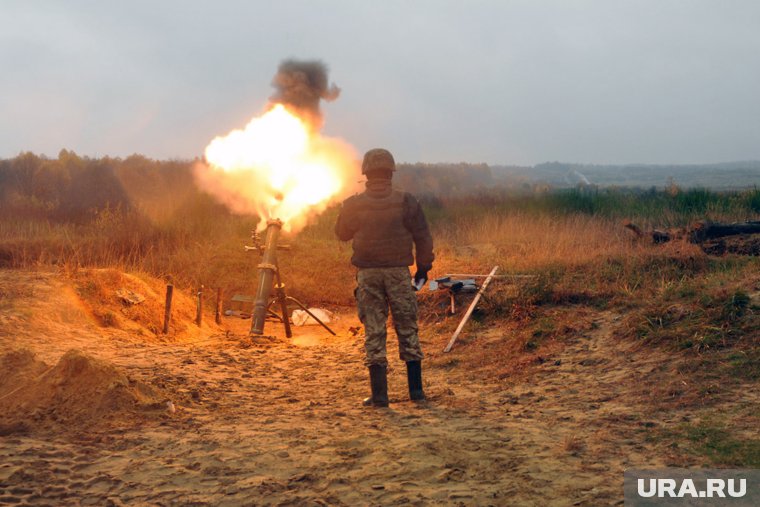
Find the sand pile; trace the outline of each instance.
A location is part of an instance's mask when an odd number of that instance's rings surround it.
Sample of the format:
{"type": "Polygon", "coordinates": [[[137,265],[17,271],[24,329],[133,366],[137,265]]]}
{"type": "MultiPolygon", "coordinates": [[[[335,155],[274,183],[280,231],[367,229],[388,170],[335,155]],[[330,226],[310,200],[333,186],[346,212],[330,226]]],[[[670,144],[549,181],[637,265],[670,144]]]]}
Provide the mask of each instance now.
{"type": "Polygon", "coordinates": [[[36,359],[30,350],[19,350],[0,356],[0,432],[18,432],[41,426],[63,426],[81,428],[101,425],[117,420],[139,419],[164,412],[166,396],[157,389],[143,383],[131,380],[109,363],[88,356],[77,350],[69,350],[53,368],[36,359]]]}
{"type": "MultiPolygon", "coordinates": [[[[135,331],[143,335],[149,334],[156,335],[162,334],[166,283],[145,275],[134,275],[110,268],[103,269],[82,269],[71,275],[80,301],[100,326],[135,331]]],[[[178,336],[190,331],[197,331],[194,324],[196,308],[194,300],[179,290],[175,290],[172,306],[172,316],[169,336],[178,336]]],[[[207,318],[206,322],[213,321],[207,318]]]]}

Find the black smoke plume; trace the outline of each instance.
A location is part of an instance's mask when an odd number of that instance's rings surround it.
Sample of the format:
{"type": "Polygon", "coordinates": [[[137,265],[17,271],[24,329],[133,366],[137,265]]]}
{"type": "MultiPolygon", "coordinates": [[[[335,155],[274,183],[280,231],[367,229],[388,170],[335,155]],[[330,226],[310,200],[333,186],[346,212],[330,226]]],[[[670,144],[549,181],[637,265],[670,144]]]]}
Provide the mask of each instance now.
{"type": "Polygon", "coordinates": [[[301,114],[306,114],[318,122],[322,119],[319,104],[322,99],[329,101],[337,99],[341,90],[334,84],[329,84],[327,66],[319,60],[302,61],[291,59],[283,61],[279,66],[278,71],[271,84],[276,88],[276,92],[270,99],[272,103],[281,103],[295,109],[301,114]]]}

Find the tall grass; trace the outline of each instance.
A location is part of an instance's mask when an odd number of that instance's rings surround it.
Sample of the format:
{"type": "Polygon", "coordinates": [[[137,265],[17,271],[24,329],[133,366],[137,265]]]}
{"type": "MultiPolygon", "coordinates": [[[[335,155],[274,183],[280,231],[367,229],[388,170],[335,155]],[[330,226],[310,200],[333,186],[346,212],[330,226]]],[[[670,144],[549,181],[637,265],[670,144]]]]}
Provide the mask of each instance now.
{"type": "Polygon", "coordinates": [[[554,215],[514,212],[506,215],[486,214],[476,217],[467,217],[448,224],[437,221],[434,229],[438,245],[439,259],[454,264],[465,258],[470,258],[481,266],[500,263],[506,271],[530,271],[553,265],[576,266],[603,257],[618,256],[635,253],[643,249],[642,245],[632,243],[630,235],[619,223],[611,219],[581,214],[554,215]]]}
{"type": "MultiPolygon", "coordinates": [[[[642,285],[636,281],[643,263],[675,253],[636,241],[620,225],[621,216],[646,224],[667,225],[684,224],[697,218],[732,220],[757,219],[758,190],[727,194],[696,190],[682,193],[653,192],[638,193],[601,190],[589,192],[577,190],[533,196],[502,196],[496,193],[452,201],[427,203],[426,210],[436,244],[435,276],[448,272],[485,271],[497,264],[507,273],[550,273],[557,278],[579,276],[583,285],[600,287],[612,283],[631,291],[642,285]]],[[[35,266],[108,267],[145,272],[188,288],[204,285],[223,288],[227,294],[252,292],[256,279],[257,254],[243,251],[256,218],[235,216],[207,199],[198,199],[182,206],[168,218],[150,219],[135,206],[128,209],[107,207],[91,212],[88,220],[60,221],[55,217],[22,219],[6,213],[0,219],[0,266],[21,268],[35,266]]],[[[295,237],[284,236],[283,241],[293,244],[292,251],[280,253],[281,272],[290,293],[311,303],[351,304],[354,272],[350,265],[351,247],[336,240],[333,231],[338,208],[331,208],[295,237]]],[[[696,250],[682,245],[676,258],[700,256],[696,250]]]]}

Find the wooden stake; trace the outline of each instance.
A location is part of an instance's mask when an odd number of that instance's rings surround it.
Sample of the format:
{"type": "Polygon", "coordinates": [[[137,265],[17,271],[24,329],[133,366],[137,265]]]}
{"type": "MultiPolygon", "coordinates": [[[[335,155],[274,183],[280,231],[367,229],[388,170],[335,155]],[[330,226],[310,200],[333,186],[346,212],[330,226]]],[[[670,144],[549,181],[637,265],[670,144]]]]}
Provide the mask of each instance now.
{"type": "Polygon", "coordinates": [[[197,304],[196,321],[196,325],[200,327],[202,322],[202,313],[203,291],[203,285],[201,285],[198,291],[197,296],[197,304]]]}
{"type": "Polygon", "coordinates": [[[449,342],[443,351],[448,352],[450,351],[464,326],[471,316],[477,304],[491,280],[499,268],[498,266],[495,266],[485,280],[483,284],[470,305],[468,309],[449,342]]]}
{"type": "Polygon", "coordinates": [[[216,303],[215,320],[216,324],[221,324],[222,316],[222,288],[218,286],[216,296],[216,303]]]}
{"type": "Polygon", "coordinates": [[[173,285],[168,283],[166,289],[165,308],[164,323],[163,330],[163,334],[168,334],[169,330],[169,326],[171,313],[171,308],[173,293],[173,285]]]}

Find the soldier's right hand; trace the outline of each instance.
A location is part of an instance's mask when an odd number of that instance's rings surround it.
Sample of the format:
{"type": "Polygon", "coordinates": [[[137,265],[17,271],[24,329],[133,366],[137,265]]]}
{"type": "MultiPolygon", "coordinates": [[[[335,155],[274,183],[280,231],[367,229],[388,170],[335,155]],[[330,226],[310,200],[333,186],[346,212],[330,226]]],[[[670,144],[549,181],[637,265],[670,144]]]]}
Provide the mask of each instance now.
{"type": "Polygon", "coordinates": [[[428,278],[428,271],[424,270],[418,269],[414,276],[413,285],[416,290],[420,290],[426,282],[428,278]]]}

